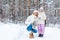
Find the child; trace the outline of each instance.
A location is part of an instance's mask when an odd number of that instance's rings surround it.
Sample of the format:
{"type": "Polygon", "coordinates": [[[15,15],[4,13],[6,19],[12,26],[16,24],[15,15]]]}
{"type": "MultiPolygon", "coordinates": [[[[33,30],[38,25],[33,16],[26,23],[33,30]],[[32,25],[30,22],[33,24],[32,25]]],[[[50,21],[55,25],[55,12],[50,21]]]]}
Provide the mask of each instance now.
{"type": "Polygon", "coordinates": [[[38,19],[39,17],[38,26],[38,33],[39,33],[38,37],[43,37],[44,33],[45,25],[46,16],[44,11],[42,6],[38,11],[39,11],[38,19]]]}
{"type": "Polygon", "coordinates": [[[26,25],[27,23],[27,29],[30,33],[29,34],[29,38],[34,38],[34,37],[33,33],[37,33],[37,31],[33,25],[34,23],[35,25],[38,17],[38,10],[34,10],[33,14],[29,16],[25,22],[26,25]]]}

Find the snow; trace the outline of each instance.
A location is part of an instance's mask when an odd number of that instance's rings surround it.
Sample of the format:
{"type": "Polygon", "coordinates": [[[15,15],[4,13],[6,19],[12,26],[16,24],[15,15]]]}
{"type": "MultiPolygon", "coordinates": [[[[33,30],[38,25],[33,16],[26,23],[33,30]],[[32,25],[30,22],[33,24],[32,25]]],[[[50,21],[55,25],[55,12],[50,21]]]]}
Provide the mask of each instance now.
{"type": "Polygon", "coordinates": [[[57,28],[45,27],[45,30],[44,37],[40,38],[42,37],[38,37],[38,33],[34,34],[34,38],[33,39],[29,39],[28,37],[28,33],[29,33],[26,29],[26,25],[22,24],[17,24],[9,23],[5,24],[0,22],[0,40],[60,40],[60,29],[57,28]]]}

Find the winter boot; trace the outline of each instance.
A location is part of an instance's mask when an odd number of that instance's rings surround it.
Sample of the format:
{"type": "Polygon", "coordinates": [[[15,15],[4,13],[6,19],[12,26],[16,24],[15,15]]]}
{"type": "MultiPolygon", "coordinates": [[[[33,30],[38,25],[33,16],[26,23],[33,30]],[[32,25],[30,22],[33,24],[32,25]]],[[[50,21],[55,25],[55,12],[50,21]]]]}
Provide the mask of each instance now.
{"type": "Polygon", "coordinates": [[[29,38],[34,38],[34,36],[32,32],[29,34],[29,38]]]}
{"type": "Polygon", "coordinates": [[[43,34],[39,34],[38,37],[43,37],[43,34]]]}

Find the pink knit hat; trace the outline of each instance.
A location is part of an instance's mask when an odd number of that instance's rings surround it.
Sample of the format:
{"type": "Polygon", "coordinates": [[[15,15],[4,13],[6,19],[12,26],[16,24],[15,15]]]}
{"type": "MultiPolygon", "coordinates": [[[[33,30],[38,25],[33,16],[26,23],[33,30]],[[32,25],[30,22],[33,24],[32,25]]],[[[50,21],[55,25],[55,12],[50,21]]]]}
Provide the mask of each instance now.
{"type": "Polygon", "coordinates": [[[38,12],[38,10],[34,10],[33,13],[38,12]]]}

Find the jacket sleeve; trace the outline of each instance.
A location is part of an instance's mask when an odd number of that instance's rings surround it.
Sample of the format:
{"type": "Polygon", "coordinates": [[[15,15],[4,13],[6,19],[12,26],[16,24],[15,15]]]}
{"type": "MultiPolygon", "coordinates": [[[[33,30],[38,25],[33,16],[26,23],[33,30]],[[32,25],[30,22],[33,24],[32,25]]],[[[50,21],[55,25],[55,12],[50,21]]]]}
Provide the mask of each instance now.
{"type": "Polygon", "coordinates": [[[43,17],[45,21],[46,19],[46,14],[44,12],[43,17]]]}
{"type": "Polygon", "coordinates": [[[28,17],[25,22],[26,25],[33,23],[35,21],[30,17],[28,17]]]}

